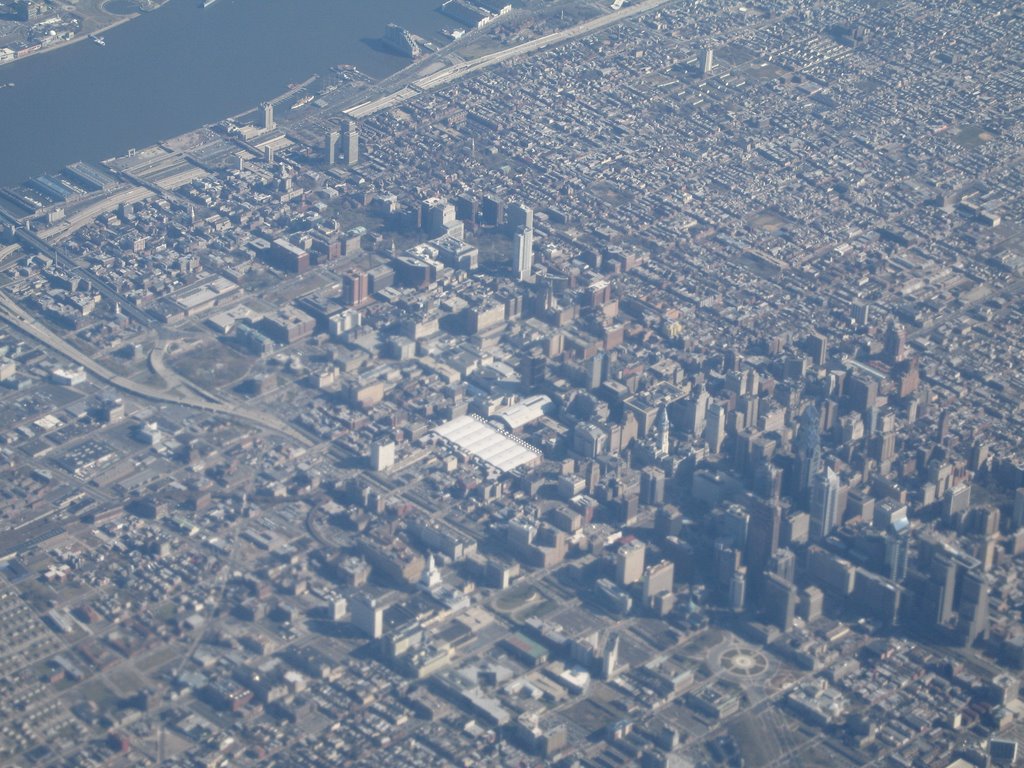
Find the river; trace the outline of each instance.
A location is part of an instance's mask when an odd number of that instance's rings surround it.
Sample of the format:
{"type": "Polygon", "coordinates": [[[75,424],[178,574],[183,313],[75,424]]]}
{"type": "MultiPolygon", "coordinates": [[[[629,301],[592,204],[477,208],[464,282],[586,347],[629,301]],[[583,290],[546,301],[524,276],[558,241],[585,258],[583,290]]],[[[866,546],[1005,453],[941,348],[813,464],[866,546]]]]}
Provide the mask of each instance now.
{"type": "Polygon", "coordinates": [[[429,39],[437,39],[440,28],[452,25],[437,10],[440,0],[219,0],[205,10],[197,0],[170,0],[164,6],[105,32],[105,47],[87,40],[0,67],[0,83],[14,82],[16,87],[0,89],[0,186],[14,185],[40,173],[57,171],[74,160],[98,161],[149,145],[250,108],[314,74],[323,73],[338,64],[350,64],[377,78],[401,69],[409,61],[373,47],[368,42],[380,36],[388,22],[395,22],[429,39]]]}

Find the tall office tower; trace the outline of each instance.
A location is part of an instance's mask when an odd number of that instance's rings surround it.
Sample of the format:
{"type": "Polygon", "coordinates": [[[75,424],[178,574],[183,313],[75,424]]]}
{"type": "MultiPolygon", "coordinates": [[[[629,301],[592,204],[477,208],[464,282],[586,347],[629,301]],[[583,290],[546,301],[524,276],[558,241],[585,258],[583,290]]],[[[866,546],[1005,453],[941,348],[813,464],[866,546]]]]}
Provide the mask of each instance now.
{"type": "Polygon", "coordinates": [[[765,577],[762,601],[768,622],[780,628],[784,633],[792,629],[794,621],[798,599],[797,588],[789,581],[773,573],[767,573],[765,577]]]}
{"type": "Polygon", "coordinates": [[[521,229],[533,229],[533,219],[534,213],[532,208],[519,202],[515,202],[508,205],[506,209],[506,224],[513,233],[521,229]]]}
{"type": "Polygon", "coordinates": [[[353,120],[350,120],[342,125],[342,143],[343,157],[346,166],[350,167],[356,165],[359,160],[359,132],[358,123],[353,120]]]}
{"type": "Polygon", "coordinates": [[[824,595],[823,591],[817,587],[813,586],[809,586],[801,591],[800,599],[798,605],[799,614],[806,622],[811,623],[821,617],[823,611],[824,595]]]}
{"type": "Polygon", "coordinates": [[[746,391],[748,396],[755,398],[759,396],[761,392],[761,377],[757,370],[751,367],[745,370],[746,386],[746,391]]]}
{"type": "Polygon", "coordinates": [[[794,441],[796,478],[793,485],[795,497],[799,500],[805,499],[809,491],[812,480],[821,470],[821,456],[819,418],[819,414],[815,405],[811,404],[803,412],[800,417],[798,434],[794,441]]]}
{"type": "Polygon", "coordinates": [[[839,405],[836,400],[828,399],[822,405],[822,429],[828,433],[834,430],[839,418],[839,405]]]}
{"type": "Polygon", "coordinates": [[[906,350],[907,336],[905,328],[902,324],[890,318],[886,331],[884,341],[884,353],[888,362],[895,363],[903,360],[906,356],[906,350]]]}
{"type": "Polygon", "coordinates": [[[373,470],[379,472],[385,471],[394,465],[395,459],[395,445],[394,441],[386,441],[388,442],[376,443],[372,446],[370,456],[370,465],[373,470]]]}
{"type": "Polygon", "coordinates": [[[263,130],[268,131],[272,130],[275,128],[273,103],[269,102],[262,102],[261,107],[263,114],[263,130]]]}
{"type": "Polygon", "coordinates": [[[533,262],[533,228],[520,228],[514,236],[514,269],[517,280],[522,281],[528,280],[532,276],[533,262]]]}
{"type": "Polygon", "coordinates": [[[870,309],[869,305],[859,301],[857,301],[850,304],[850,318],[856,325],[863,326],[868,324],[870,317],[870,309]]]}
{"type": "Polygon", "coordinates": [[[748,394],[747,388],[749,380],[745,373],[737,370],[738,371],[728,371],[725,378],[725,391],[733,393],[737,396],[744,396],[748,394]]]}
{"type": "Polygon", "coordinates": [[[456,223],[455,207],[444,198],[438,197],[431,197],[421,201],[421,215],[422,229],[432,238],[440,237],[448,233],[449,227],[456,223]]]}
{"type": "Polygon", "coordinates": [[[488,226],[502,226],[505,222],[505,205],[504,201],[498,198],[488,195],[483,198],[480,207],[480,216],[482,224],[488,226]]]}
{"type": "Polygon", "coordinates": [[[826,362],[828,350],[828,340],[824,335],[817,333],[813,333],[808,336],[805,343],[808,354],[811,356],[813,364],[818,367],[823,366],[826,362]]]}
{"type": "Polygon", "coordinates": [[[959,603],[958,607],[959,619],[957,623],[958,638],[964,647],[971,647],[978,638],[988,639],[990,630],[989,615],[989,590],[985,575],[978,568],[964,574],[960,587],[959,603]]]}
{"type": "Polygon", "coordinates": [[[657,450],[663,455],[668,455],[670,447],[670,423],[666,407],[664,404],[660,406],[656,425],[657,431],[657,450]]]}
{"type": "Polygon", "coordinates": [[[839,476],[830,468],[826,468],[824,472],[819,472],[812,481],[810,510],[811,516],[812,536],[816,538],[823,538],[829,535],[838,522],[839,490],[839,476]]]}
{"type": "Polygon", "coordinates": [[[547,361],[541,349],[533,349],[530,353],[522,357],[519,364],[520,383],[523,390],[528,393],[532,392],[545,382],[547,374],[547,361]]]}
{"type": "Polygon", "coordinates": [[[891,526],[885,537],[885,563],[887,571],[885,575],[892,581],[900,583],[906,579],[909,559],[910,531],[909,524],[906,518],[902,518],[898,523],[891,526]]]}
{"type": "Polygon", "coordinates": [[[621,587],[640,581],[644,572],[645,546],[641,541],[634,539],[621,545],[616,553],[615,561],[616,569],[616,581],[621,587]]]}
{"type": "Polygon", "coordinates": [[[513,234],[514,247],[513,249],[514,271],[518,280],[526,280],[532,275],[533,259],[533,209],[525,204],[514,202],[505,209],[506,225],[513,234]]]}
{"type": "Polygon", "coordinates": [[[754,473],[753,489],[756,494],[765,500],[776,501],[781,497],[783,471],[778,467],[773,465],[769,459],[758,465],[754,473]]]}
{"type": "Polygon", "coordinates": [[[729,581],[729,605],[732,610],[737,611],[743,611],[745,607],[746,595],[746,568],[741,566],[733,572],[729,581]]]}
{"type": "Polygon", "coordinates": [[[328,166],[334,166],[336,162],[336,152],[337,144],[341,134],[337,131],[329,131],[325,136],[325,161],[328,166]]]}
{"type": "Polygon", "coordinates": [[[610,680],[614,678],[617,672],[620,641],[620,637],[617,632],[613,632],[609,636],[605,646],[602,658],[602,678],[605,680],[610,680]]]}
{"type": "Polygon", "coordinates": [[[723,372],[738,372],[744,356],[735,347],[731,347],[724,350],[722,356],[722,366],[723,372]]]}
{"type": "Polygon", "coordinates": [[[796,557],[792,550],[785,548],[781,548],[774,554],[769,563],[769,570],[777,575],[790,582],[795,582],[796,566],[796,557]]]}
{"type": "Polygon", "coordinates": [[[938,424],[938,438],[939,442],[945,441],[949,434],[952,418],[952,409],[947,408],[943,410],[939,417],[938,424]]]}
{"type": "Polygon", "coordinates": [[[699,436],[703,434],[710,397],[701,383],[694,394],[683,403],[682,426],[683,432],[691,436],[699,436]]]}
{"type": "Polygon", "coordinates": [[[353,599],[350,606],[351,621],[358,629],[374,639],[380,639],[383,635],[384,621],[383,623],[384,608],[377,600],[364,594],[358,594],[353,599]]]}
{"type": "Polygon", "coordinates": [[[926,615],[930,621],[941,627],[949,626],[952,622],[954,614],[954,601],[958,571],[958,564],[949,553],[945,552],[933,557],[930,566],[929,581],[924,596],[924,601],[927,611],[926,615]]]}
{"type": "Polygon", "coordinates": [[[366,270],[352,268],[345,271],[342,276],[342,301],[345,306],[358,306],[365,302],[369,295],[368,285],[369,279],[366,270]]]}
{"type": "Polygon", "coordinates": [[[733,575],[737,569],[741,567],[743,553],[731,546],[731,540],[720,536],[713,544],[713,575],[712,582],[718,587],[723,589],[727,588],[733,575]]]}
{"type": "Polygon", "coordinates": [[[607,356],[602,352],[598,352],[583,362],[584,376],[584,384],[588,390],[594,390],[601,386],[606,377],[607,356]]]}
{"type": "Polygon", "coordinates": [[[1020,528],[1024,523],[1024,487],[1016,488],[1013,512],[1013,524],[1015,528],[1020,528]]]}
{"type": "Polygon", "coordinates": [[[726,425],[727,415],[725,407],[721,404],[715,403],[708,410],[708,415],[703,434],[703,436],[708,445],[710,452],[714,454],[720,453],[726,434],[726,425]]]}
{"type": "Polygon", "coordinates": [[[759,398],[754,395],[748,394],[736,399],[736,411],[743,419],[743,423],[746,428],[750,430],[755,430],[758,422],[760,403],[759,398]]]}
{"type": "Polygon", "coordinates": [[[779,547],[782,523],[781,506],[773,503],[760,503],[751,498],[750,512],[746,542],[744,550],[744,559],[750,571],[755,577],[768,568],[779,547]]]}
{"type": "Polygon", "coordinates": [[[664,559],[658,563],[648,567],[643,574],[642,594],[645,602],[662,593],[673,591],[674,567],[672,562],[664,559]]]}
{"type": "Polygon", "coordinates": [[[710,75],[714,65],[714,52],[712,48],[708,48],[703,50],[702,59],[702,73],[705,75],[710,75]]]}
{"type": "Polygon", "coordinates": [[[642,504],[651,505],[658,505],[664,503],[665,487],[666,477],[664,471],[657,467],[647,467],[641,470],[640,493],[640,500],[642,504]]]}

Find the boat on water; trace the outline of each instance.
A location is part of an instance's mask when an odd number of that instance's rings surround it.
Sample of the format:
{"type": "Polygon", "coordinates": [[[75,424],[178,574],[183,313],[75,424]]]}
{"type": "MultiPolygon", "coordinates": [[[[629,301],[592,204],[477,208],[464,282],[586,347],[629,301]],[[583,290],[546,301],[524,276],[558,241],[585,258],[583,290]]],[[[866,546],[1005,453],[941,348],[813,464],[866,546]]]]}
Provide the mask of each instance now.
{"type": "Polygon", "coordinates": [[[96,44],[100,46],[106,46],[106,41],[102,36],[94,35],[90,35],[90,39],[96,44]]]}
{"type": "Polygon", "coordinates": [[[0,89],[6,88],[10,88],[15,87],[15,83],[13,82],[9,82],[5,83],[0,83],[0,89]]]}
{"type": "Polygon", "coordinates": [[[291,106],[291,109],[297,109],[308,104],[313,101],[314,97],[312,94],[310,94],[303,97],[296,102],[291,106]]]}
{"type": "Polygon", "coordinates": [[[201,6],[202,8],[206,8],[213,4],[217,0],[201,0],[201,6]]]}

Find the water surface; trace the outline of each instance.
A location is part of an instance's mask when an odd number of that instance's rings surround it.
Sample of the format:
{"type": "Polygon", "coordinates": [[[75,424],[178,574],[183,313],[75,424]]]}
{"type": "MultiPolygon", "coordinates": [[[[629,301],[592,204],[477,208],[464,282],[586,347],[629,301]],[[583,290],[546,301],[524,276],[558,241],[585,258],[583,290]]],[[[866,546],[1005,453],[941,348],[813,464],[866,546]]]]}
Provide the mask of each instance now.
{"type": "Polygon", "coordinates": [[[344,62],[378,78],[395,71],[409,62],[366,43],[381,35],[387,22],[396,22],[425,37],[434,37],[446,23],[434,0],[219,0],[204,10],[197,0],[171,0],[163,6],[104,33],[105,47],[84,41],[0,67],[0,83],[14,81],[17,87],[0,89],[0,186],[18,183],[43,172],[53,172],[75,160],[98,161],[149,145],[256,106],[260,101],[280,95],[289,86],[344,62]]]}

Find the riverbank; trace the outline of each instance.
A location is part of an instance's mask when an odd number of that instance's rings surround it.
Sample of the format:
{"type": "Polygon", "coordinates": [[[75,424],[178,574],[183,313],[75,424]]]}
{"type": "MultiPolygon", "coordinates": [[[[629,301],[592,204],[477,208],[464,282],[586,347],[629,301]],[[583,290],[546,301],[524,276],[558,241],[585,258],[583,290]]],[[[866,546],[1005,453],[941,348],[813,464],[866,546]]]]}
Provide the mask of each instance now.
{"type": "Polygon", "coordinates": [[[70,39],[28,51],[13,59],[0,61],[0,67],[23,61],[35,56],[56,51],[81,42],[90,40],[90,36],[99,36],[115,28],[144,14],[156,10],[168,0],[161,0],[145,11],[136,11],[132,13],[123,15],[117,14],[117,18],[113,18],[109,23],[105,22],[96,27],[89,28],[86,19],[80,16],[81,22],[81,32],[70,39]]]}
{"type": "MultiPolygon", "coordinates": [[[[156,143],[249,110],[288,91],[291,85],[342,64],[356,67],[368,80],[379,81],[410,63],[376,44],[388,24],[399,20],[413,33],[431,40],[443,40],[441,30],[451,22],[422,0],[386,0],[376,3],[351,3],[334,0],[259,0],[220,0],[206,10],[195,0],[167,0],[157,11],[125,17],[132,23],[106,35],[106,45],[66,45],[46,51],[52,55],[27,57],[2,70],[1,79],[17,85],[0,91],[0,186],[16,185],[43,173],[59,173],[62,167],[79,160],[96,162],[156,143]]],[[[98,5],[78,5],[95,16],[98,5]]]]}

